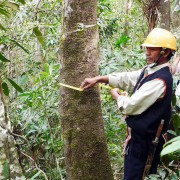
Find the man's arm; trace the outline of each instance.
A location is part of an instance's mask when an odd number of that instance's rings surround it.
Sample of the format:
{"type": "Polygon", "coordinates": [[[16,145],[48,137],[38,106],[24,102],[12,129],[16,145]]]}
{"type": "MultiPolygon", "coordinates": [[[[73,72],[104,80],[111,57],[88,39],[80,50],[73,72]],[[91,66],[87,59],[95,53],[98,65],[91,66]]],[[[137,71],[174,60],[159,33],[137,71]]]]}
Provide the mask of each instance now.
{"type": "Polygon", "coordinates": [[[87,89],[94,86],[98,83],[104,83],[108,84],[109,83],[109,79],[108,76],[95,76],[97,77],[90,78],[86,78],[82,83],[80,87],[80,88],[85,89],[87,89]]]}
{"type": "Polygon", "coordinates": [[[150,106],[165,95],[166,89],[166,85],[163,80],[157,79],[156,79],[143,84],[131,97],[127,96],[124,96],[119,93],[117,89],[115,89],[111,90],[111,93],[114,99],[117,100],[118,107],[122,110],[123,114],[130,115],[136,115],[140,114],[150,107],[150,106]]]}
{"type": "Polygon", "coordinates": [[[142,71],[142,69],[141,69],[137,71],[127,72],[115,73],[108,75],[109,79],[109,85],[112,87],[121,89],[126,91],[130,91],[132,92],[142,71]]]}
{"type": "Polygon", "coordinates": [[[137,70],[139,71],[127,72],[114,73],[109,75],[103,76],[98,76],[90,78],[86,78],[82,83],[80,87],[80,88],[85,89],[87,89],[94,86],[98,83],[104,83],[109,84],[111,87],[116,88],[114,87],[119,88],[125,90],[130,90],[132,91],[134,87],[141,72],[141,70],[137,70]]]}

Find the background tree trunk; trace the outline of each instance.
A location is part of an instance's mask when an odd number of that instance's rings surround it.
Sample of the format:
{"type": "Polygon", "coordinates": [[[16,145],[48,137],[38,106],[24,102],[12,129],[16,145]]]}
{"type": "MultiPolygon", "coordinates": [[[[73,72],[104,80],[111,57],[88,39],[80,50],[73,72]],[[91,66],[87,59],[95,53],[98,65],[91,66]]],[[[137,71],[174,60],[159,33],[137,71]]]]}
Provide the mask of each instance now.
{"type": "Polygon", "coordinates": [[[173,29],[176,29],[180,31],[180,10],[177,9],[180,9],[180,1],[176,1],[174,5],[174,7],[172,11],[172,21],[173,29]]]}
{"type": "MultiPolygon", "coordinates": [[[[61,91],[60,112],[62,124],[63,134],[64,148],[66,169],[69,180],[109,180],[113,179],[112,172],[108,155],[104,132],[100,99],[98,88],[93,88],[84,92],[80,92],[66,88],[61,87],[61,91]]],[[[62,68],[60,71],[61,82],[75,86],[79,86],[83,79],[88,76],[96,76],[98,72],[97,69],[99,49],[98,48],[98,32],[96,23],[97,19],[96,15],[97,5],[97,0],[85,0],[81,1],[71,0],[63,0],[63,30],[61,46],[61,60],[62,68]]]]}
{"type": "MultiPolygon", "coordinates": [[[[10,179],[13,180],[23,180],[22,170],[19,164],[17,152],[13,136],[9,134],[10,128],[11,130],[9,119],[8,120],[7,114],[2,95],[2,90],[0,86],[0,180],[10,179]]],[[[0,83],[1,85],[1,80],[0,83]]]]}
{"type": "Polygon", "coordinates": [[[160,8],[160,16],[161,14],[160,19],[160,27],[166,29],[166,30],[170,30],[170,2],[169,0],[165,1],[166,0],[161,0],[160,3],[161,3],[160,8]]]}
{"type": "Polygon", "coordinates": [[[145,1],[140,1],[142,4],[142,9],[143,13],[147,20],[148,28],[147,34],[149,34],[150,31],[156,27],[158,20],[159,16],[158,18],[158,13],[160,6],[160,1],[162,0],[143,0],[145,1]]]}

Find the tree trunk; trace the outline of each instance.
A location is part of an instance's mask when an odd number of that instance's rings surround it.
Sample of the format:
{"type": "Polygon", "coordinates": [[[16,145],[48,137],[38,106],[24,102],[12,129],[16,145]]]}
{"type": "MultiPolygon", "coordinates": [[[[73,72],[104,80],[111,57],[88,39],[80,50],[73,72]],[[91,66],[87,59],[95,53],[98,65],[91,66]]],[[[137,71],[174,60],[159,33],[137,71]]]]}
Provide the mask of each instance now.
{"type": "MultiPolygon", "coordinates": [[[[18,157],[15,145],[13,135],[12,137],[9,133],[10,129],[10,124],[9,120],[7,116],[6,107],[5,107],[2,95],[2,89],[0,86],[0,180],[10,179],[13,180],[23,180],[22,170],[19,164],[18,157]]],[[[1,85],[1,81],[0,83],[1,85]]]]}
{"type": "Polygon", "coordinates": [[[176,10],[176,8],[180,9],[180,1],[176,1],[176,4],[175,2],[174,7],[172,13],[172,21],[173,29],[175,29],[179,30],[180,28],[180,10],[176,10]]]}
{"type": "MultiPolygon", "coordinates": [[[[129,12],[132,7],[133,2],[131,1],[133,0],[128,0],[124,2],[125,6],[124,4],[125,13],[127,17],[129,16],[129,12]]],[[[128,37],[129,35],[129,31],[128,33],[129,29],[129,21],[126,17],[125,19],[124,26],[124,35],[128,37]]],[[[127,42],[125,42],[124,47],[126,47],[127,42]]]]}
{"type": "Polygon", "coordinates": [[[160,8],[160,16],[161,14],[160,23],[160,27],[166,29],[166,30],[170,30],[170,2],[169,0],[165,1],[166,0],[161,0],[160,3],[161,3],[160,8]]]}
{"type": "Polygon", "coordinates": [[[142,3],[142,9],[143,13],[147,20],[148,25],[148,29],[147,33],[148,35],[150,31],[156,27],[158,20],[159,16],[158,18],[158,14],[160,3],[161,0],[146,0],[142,1],[138,1],[142,3]]]}
{"type": "MultiPolygon", "coordinates": [[[[67,175],[69,180],[112,180],[113,178],[112,172],[108,155],[106,142],[104,132],[100,99],[99,92],[97,87],[83,92],[76,91],[68,88],[61,87],[60,92],[61,92],[60,111],[63,134],[65,160],[67,175]]],[[[88,76],[96,76],[98,73],[98,67],[97,69],[99,51],[98,46],[98,32],[96,23],[97,19],[96,8],[97,10],[97,0],[84,0],[80,1],[72,0],[63,0],[63,32],[61,42],[61,63],[62,67],[60,74],[61,82],[79,87],[84,78],[88,76]]]]}

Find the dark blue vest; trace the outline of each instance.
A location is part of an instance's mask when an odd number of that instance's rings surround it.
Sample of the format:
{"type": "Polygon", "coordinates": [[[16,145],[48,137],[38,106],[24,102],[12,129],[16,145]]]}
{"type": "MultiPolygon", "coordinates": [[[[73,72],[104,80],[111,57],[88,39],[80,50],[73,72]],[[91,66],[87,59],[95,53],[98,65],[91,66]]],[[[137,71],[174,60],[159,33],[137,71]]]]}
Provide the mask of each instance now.
{"type": "Polygon", "coordinates": [[[160,123],[161,119],[164,119],[165,121],[163,132],[167,131],[169,124],[169,123],[171,116],[171,105],[172,91],[173,81],[171,73],[169,69],[169,67],[165,67],[147,76],[143,79],[144,71],[142,72],[138,81],[134,89],[134,92],[139,88],[145,83],[154,79],[158,78],[164,81],[164,82],[166,86],[166,91],[164,96],[162,99],[158,100],[145,111],[142,114],[138,115],[131,115],[126,118],[127,125],[133,129],[131,130],[140,135],[154,137],[160,123]]]}

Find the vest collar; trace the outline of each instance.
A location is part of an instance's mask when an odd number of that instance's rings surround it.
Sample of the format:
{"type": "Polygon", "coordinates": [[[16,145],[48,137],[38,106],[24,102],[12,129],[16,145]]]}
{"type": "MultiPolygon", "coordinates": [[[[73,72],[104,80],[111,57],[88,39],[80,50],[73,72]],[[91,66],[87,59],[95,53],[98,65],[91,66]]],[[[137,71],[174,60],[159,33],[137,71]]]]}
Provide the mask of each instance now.
{"type": "Polygon", "coordinates": [[[154,66],[153,68],[154,63],[147,66],[147,68],[145,70],[145,74],[148,75],[153,73],[167,66],[170,67],[170,66],[169,62],[162,64],[158,66],[154,66]]]}

